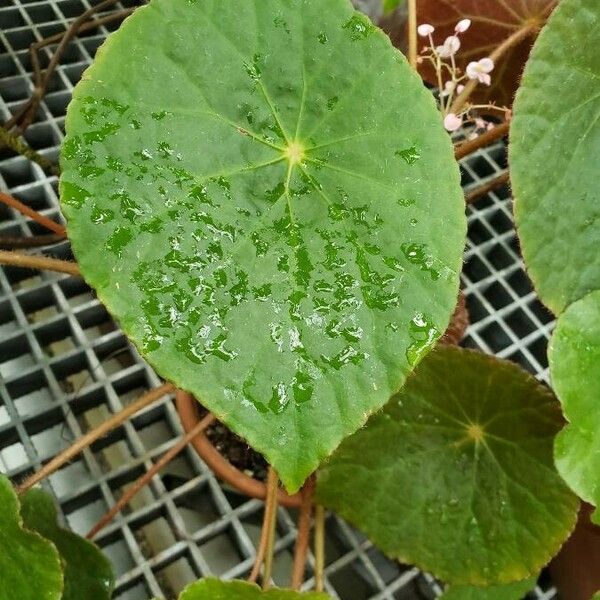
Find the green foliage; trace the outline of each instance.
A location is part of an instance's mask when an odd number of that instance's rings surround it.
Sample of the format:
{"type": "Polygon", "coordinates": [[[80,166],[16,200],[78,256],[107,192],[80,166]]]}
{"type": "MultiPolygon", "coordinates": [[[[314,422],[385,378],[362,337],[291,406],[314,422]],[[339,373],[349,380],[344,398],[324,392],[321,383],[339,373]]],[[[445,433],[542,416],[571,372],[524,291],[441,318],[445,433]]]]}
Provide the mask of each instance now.
{"type": "Polygon", "coordinates": [[[466,586],[450,586],[441,597],[440,600],[522,600],[526,595],[530,591],[535,587],[536,582],[536,578],[530,578],[523,581],[497,586],[482,587],[466,586]]]}
{"type": "Polygon", "coordinates": [[[56,509],[52,498],[41,489],[31,489],[21,497],[21,510],[24,526],[30,530],[35,531],[54,544],[60,554],[64,572],[64,589],[61,600],[110,600],[114,583],[114,576],[109,562],[96,545],[78,535],[58,526],[56,509]]]}
{"type": "MultiPolygon", "coordinates": [[[[565,416],[570,423],[557,437],[555,447],[555,459],[558,470],[565,480],[580,497],[596,506],[600,506],[600,409],[597,401],[600,396],[600,291],[596,291],[570,306],[560,317],[550,345],[549,356],[553,386],[561,400],[565,416]]],[[[597,510],[592,518],[597,521],[599,516],[597,510]]]]}
{"type": "Polygon", "coordinates": [[[275,589],[264,591],[254,584],[242,581],[233,581],[225,582],[215,579],[203,579],[192,584],[181,593],[179,600],[301,600],[327,600],[331,597],[324,593],[301,593],[289,590],[275,589]]]}
{"type": "Polygon", "coordinates": [[[367,426],[346,440],[321,469],[317,487],[317,498],[359,527],[388,555],[429,571],[449,583],[465,585],[503,584],[521,580],[538,572],[558,550],[575,525],[579,503],[555,471],[552,458],[553,441],[562,424],[559,406],[550,391],[515,365],[473,351],[440,347],[425,359],[400,393],[394,396],[384,410],[370,418],[367,426]]]}
{"type": "Polygon", "coordinates": [[[515,214],[524,257],[531,277],[543,302],[558,315],[570,304],[596,289],[600,289],[600,225],[598,207],[600,196],[597,178],[600,165],[600,55],[600,4],[595,0],[562,0],[535,44],[515,103],[510,146],[511,177],[515,198],[515,214]]]}
{"type": "Polygon", "coordinates": [[[391,12],[398,8],[400,5],[404,4],[405,0],[383,0],[383,8],[384,14],[391,12]]]}
{"type": "Polygon", "coordinates": [[[19,501],[10,481],[4,475],[0,475],[0,588],[3,600],[61,600],[63,588],[63,576],[59,554],[54,545],[38,534],[24,529],[20,513],[19,501]]]}
{"type": "Polygon", "coordinates": [[[151,0],[111,36],[77,88],[66,119],[67,138],[62,150],[61,199],[73,248],[85,278],[142,353],[162,376],[192,393],[222,421],[266,456],[293,493],[345,437],[356,430],[402,386],[407,375],[444,332],[455,304],[465,231],[464,207],[457,167],[432,96],[385,36],[344,0],[304,0],[151,0]]]}

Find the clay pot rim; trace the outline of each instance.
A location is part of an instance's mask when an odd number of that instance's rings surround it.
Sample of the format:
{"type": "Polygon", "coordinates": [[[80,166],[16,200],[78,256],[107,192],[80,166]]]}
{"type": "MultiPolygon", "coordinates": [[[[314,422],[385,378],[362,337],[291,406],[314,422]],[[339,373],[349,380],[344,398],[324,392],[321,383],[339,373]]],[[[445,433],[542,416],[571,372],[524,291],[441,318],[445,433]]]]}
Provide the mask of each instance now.
{"type": "MultiPolygon", "coordinates": [[[[201,458],[218,477],[242,493],[252,498],[265,500],[267,492],[266,484],[247,475],[230,463],[212,444],[203,432],[193,439],[191,443],[201,458]]],[[[200,419],[200,405],[192,395],[177,389],[176,396],[176,408],[181,420],[185,432],[189,433],[198,423],[200,419]]],[[[299,508],[303,498],[299,493],[292,495],[287,494],[284,490],[280,489],[278,495],[279,504],[291,508],[299,508]]]]}

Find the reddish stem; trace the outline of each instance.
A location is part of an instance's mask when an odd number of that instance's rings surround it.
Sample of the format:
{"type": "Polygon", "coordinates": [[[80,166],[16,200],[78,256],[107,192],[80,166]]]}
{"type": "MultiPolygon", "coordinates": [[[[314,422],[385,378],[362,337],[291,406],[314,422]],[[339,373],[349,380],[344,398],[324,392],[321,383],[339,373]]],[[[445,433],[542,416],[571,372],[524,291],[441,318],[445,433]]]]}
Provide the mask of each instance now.
{"type": "Polygon", "coordinates": [[[27,216],[39,224],[59,235],[66,236],[66,231],[65,227],[48,218],[24,204],[15,198],[5,193],[0,192],[0,202],[15,209],[22,214],[27,216]]]}

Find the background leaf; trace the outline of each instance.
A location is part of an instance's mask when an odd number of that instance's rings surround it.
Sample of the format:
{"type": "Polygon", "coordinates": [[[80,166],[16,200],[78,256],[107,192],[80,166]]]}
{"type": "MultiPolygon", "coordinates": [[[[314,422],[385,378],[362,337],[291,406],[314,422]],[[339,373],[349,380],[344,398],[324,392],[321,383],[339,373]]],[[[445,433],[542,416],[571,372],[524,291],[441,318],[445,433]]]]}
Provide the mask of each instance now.
{"type": "Polygon", "coordinates": [[[402,4],[404,4],[405,0],[383,0],[383,9],[384,13],[388,13],[393,11],[397,8],[402,4]]]}
{"type": "MultiPolygon", "coordinates": [[[[600,406],[598,402],[600,395],[600,291],[596,291],[570,306],[560,317],[549,348],[550,367],[553,386],[562,403],[564,413],[570,424],[558,435],[555,447],[555,459],[558,470],[565,480],[580,497],[596,506],[600,506],[600,406]]],[[[597,511],[592,517],[597,522],[600,516],[597,511]]]]}
{"type": "Polygon", "coordinates": [[[8,600],[61,600],[63,588],[63,574],[59,554],[54,545],[36,533],[23,529],[18,498],[8,478],[0,474],[0,588],[3,599],[8,600]]]}
{"type": "Polygon", "coordinates": [[[458,170],[434,100],[386,37],[344,0],[330,0],[325,11],[320,0],[155,0],[140,9],[110,38],[76,90],[66,118],[67,137],[62,152],[61,200],[75,254],[85,277],[131,339],[162,376],[189,391],[273,464],[289,491],[295,491],[327,455],[403,384],[406,376],[446,328],[455,303],[465,232],[464,201],[460,190],[458,170]]]}
{"type": "MultiPolygon", "coordinates": [[[[525,24],[536,21],[542,26],[556,3],[555,0],[465,0],[419,0],[417,6],[419,23],[429,23],[437,27],[434,35],[436,44],[442,44],[446,36],[453,34],[456,22],[467,17],[473,21],[471,28],[461,36],[462,47],[457,56],[457,65],[464,71],[468,63],[490,55],[492,51],[511,35],[525,24]]],[[[534,39],[530,37],[507,52],[497,64],[492,74],[492,83],[491,87],[479,86],[472,96],[473,101],[482,102],[494,101],[500,106],[511,106],[527,59],[534,39]]],[[[430,83],[437,86],[437,80],[434,69],[425,60],[419,69],[424,78],[430,83]]]]}
{"type": "Polygon", "coordinates": [[[526,595],[530,591],[536,586],[536,577],[517,582],[498,586],[481,587],[467,586],[452,586],[445,591],[439,600],[522,600],[526,595]]]}
{"type": "Polygon", "coordinates": [[[510,151],[511,178],[515,197],[515,215],[523,253],[529,273],[543,302],[557,314],[589,292],[600,288],[600,195],[597,178],[600,165],[600,17],[600,4],[595,0],[562,0],[535,45],[514,107],[510,151]]]}
{"type": "Polygon", "coordinates": [[[64,590],[61,600],[110,600],[114,583],[114,577],[110,563],[97,546],[78,535],[58,526],[56,509],[52,498],[41,489],[32,489],[21,496],[21,512],[24,524],[29,529],[35,531],[52,542],[57,548],[64,565],[64,590]]]}
{"type": "Polygon", "coordinates": [[[311,592],[307,593],[301,593],[290,590],[278,589],[271,589],[263,592],[257,585],[241,581],[230,581],[226,582],[215,579],[203,579],[192,584],[182,592],[179,600],[281,600],[327,600],[331,597],[324,593],[311,592]]]}
{"type": "Polygon", "coordinates": [[[383,411],[371,417],[367,426],[346,440],[319,472],[317,498],[356,525],[386,554],[429,571],[448,583],[476,585],[501,584],[521,580],[538,572],[554,555],[575,525],[578,503],[554,469],[552,453],[553,440],[562,423],[559,406],[550,391],[514,364],[459,348],[439,347],[423,361],[402,391],[393,397],[383,411]]]}

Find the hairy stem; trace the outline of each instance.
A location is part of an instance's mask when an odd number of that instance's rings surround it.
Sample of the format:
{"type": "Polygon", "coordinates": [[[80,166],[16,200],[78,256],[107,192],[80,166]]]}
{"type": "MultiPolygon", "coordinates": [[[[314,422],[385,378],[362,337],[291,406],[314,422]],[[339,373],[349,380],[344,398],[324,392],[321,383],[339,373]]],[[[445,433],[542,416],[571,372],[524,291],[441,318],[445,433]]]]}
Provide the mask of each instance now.
{"type": "Polygon", "coordinates": [[[267,484],[268,492],[268,496],[272,507],[270,516],[270,520],[267,524],[268,528],[267,542],[264,563],[264,569],[262,583],[263,590],[269,590],[271,583],[276,529],[278,489],[279,479],[274,469],[270,466],[267,484]]]}
{"type": "Polygon", "coordinates": [[[0,264],[39,270],[46,270],[69,274],[75,276],[81,275],[78,265],[73,262],[56,259],[40,256],[30,255],[9,251],[0,250],[0,264]]]}
{"type": "Polygon", "coordinates": [[[291,585],[292,589],[299,590],[304,578],[306,560],[308,551],[310,531],[310,524],[315,484],[315,477],[313,474],[305,484],[302,490],[302,501],[298,523],[298,533],[295,546],[291,585]]]}
{"type": "Polygon", "coordinates": [[[465,201],[467,204],[471,204],[491,192],[509,183],[510,181],[510,176],[509,171],[505,171],[484,184],[465,195],[465,201]]]}
{"type": "Polygon", "coordinates": [[[18,493],[23,493],[47,477],[51,475],[93,443],[119,426],[137,412],[159,400],[165,395],[174,391],[174,386],[170,384],[165,384],[145,394],[135,401],[91,431],[86,434],[54,458],[16,488],[18,493]]]}
{"type": "Polygon", "coordinates": [[[314,536],[315,556],[315,590],[322,593],[324,585],[324,565],[325,561],[324,556],[325,526],[325,514],[324,507],[318,504],[315,508],[315,532],[314,536]]]}
{"type": "Polygon", "coordinates": [[[455,159],[458,161],[479,149],[489,145],[508,134],[510,126],[509,122],[505,121],[472,140],[469,140],[461,143],[455,147],[455,159]]]}
{"type": "Polygon", "coordinates": [[[409,62],[413,69],[417,69],[418,46],[417,27],[417,0],[408,0],[408,31],[409,53],[409,62]]]}
{"type": "Polygon", "coordinates": [[[22,214],[29,217],[39,224],[59,235],[66,236],[66,230],[63,226],[48,218],[24,204],[10,195],[0,192],[0,202],[15,209],[22,214]]]}
{"type": "Polygon", "coordinates": [[[25,236],[0,236],[0,249],[7,250],[35,248],[56,244],[64,240],[64,236],[56,234],[45,234],[47,235],[25,236]]]}
{"type": "MultiPolygon", "coordinates": [[[[533,23],[526,23],[511,35],[490,54],[490,58],[496,63],[511,49],[517,45],[538,30],[539,26],[533,23]]],[[[459,114],[463,109],[467,103],[470,96],[478,84],[478,80],[470,80],[465,86],[463,90],[457,97],[453,103],[449,111],[450,113],[459,114]]]]}
{"type": "Polygon", "coordinates": [[[0,143],[2,143],[16,152],[24,156],[30,160],[36,163],[45,170],[54,175],[60,175],[59,167],[34,150],[24,141],[22,139],[6,130],[4,127],[0,127],[0,143]]]}
{"type": "Polygon", "coordinates": [[[259,543],[253,568],[247,581],[256,582],[263,562],[266,556],[270,537],[270,530],[274,525],[276,516],[277,506],[278,478],[274,470],[270,467],[268,472],[267,491],[263,521],[259,543]]]}
{"type": "Polygon", "coordinates": [[[135,481],[127,490],[119,500],[94,526],[88,533],[86,537],[91,539],[111,522],[116,515],[132,500],[134,496],[150,482],[154,476],[162,470],[167,465],[198,435],[211,425],[215,420],[214,416],[209,413],[188,433],[184,436],[159,460],[142,476],[135,481]]]}

